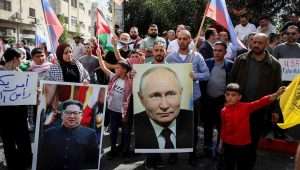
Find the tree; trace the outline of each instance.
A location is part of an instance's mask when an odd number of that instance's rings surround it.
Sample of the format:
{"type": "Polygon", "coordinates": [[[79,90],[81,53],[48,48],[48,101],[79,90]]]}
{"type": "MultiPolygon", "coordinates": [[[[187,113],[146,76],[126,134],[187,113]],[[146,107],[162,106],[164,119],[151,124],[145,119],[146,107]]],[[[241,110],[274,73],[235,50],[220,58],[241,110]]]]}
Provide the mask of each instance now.
{"type": "MultiPolygon", "coordinates": [[[[148,26],[152,23],[157,24],[160,32],[170,29],[175,29],[176,25],[181,24],[189,25],[192,29],[193,36],[195,35],[199,29],[200,23],[203,17],[205,8],[208,0],[131,0],[125,3],[125,31],[128,31],[131,26],[137,26],[142,34],[146,34],[148,26]]],[[[300,12],[299,8],[300,4],[300,0],[230,0],[226,0],[228,10],[235,26],[237,24],[239,16],[242,14],[247,14],[252,18],[251,22],[256,23],[261,16],[267,16],[273,19],[276,17],[280,16],[279,22],[283,23],[276,23],[276,25],[281,25],[285,22],[284,18],[288,15],[294,14],[299,16],[300,12]]],[[[205,25],[211,21],[207,18],[205,25]]]]}
{"type": "Polygon", "coordinates": [[[204,6],[206,3],[206,1],[192,0],[162,0],[164,1],[158,0],[135,0],[133,1],[129,1],[125,3],[125,30],[129,30],[130,26],[135,26],[139,27],[142,34],[146,34],[148,26],[153,23],[157,24],[160,32],[170,29],[175,29],[177,24],[182,24],[189,25],[191,28],[193,33],[196,33],[199,27],[204,11],[204,6]]]}
{"type": "Polygon", "coordinates": [[[237,11],[241,11],[244,9],[248,15],[252,18],[252,22],[257,23],[259,18],[262,16],[267,16],[273,19],[279,15],[280,19],[281,22],[285,22],[288,15],[300,15],[300,11],[299,8],[300,4],[300,0],[279,0],[281,1],[275,0],[228,0],[228,7],[230,12],[235,19],[235,22],[239,14],[234,13],[237,11]]]}
{"type": "Polygon", "coordinates": [[[66,23],[65,19],[64,15],[58,15],[58,18],[60,22],[63,26],[64,30],[58,41],[60,42],[58,43],[67,43],[69,38],[69,32],[68,34],[67,24],[66,26],[67,22],[66,23]]]}

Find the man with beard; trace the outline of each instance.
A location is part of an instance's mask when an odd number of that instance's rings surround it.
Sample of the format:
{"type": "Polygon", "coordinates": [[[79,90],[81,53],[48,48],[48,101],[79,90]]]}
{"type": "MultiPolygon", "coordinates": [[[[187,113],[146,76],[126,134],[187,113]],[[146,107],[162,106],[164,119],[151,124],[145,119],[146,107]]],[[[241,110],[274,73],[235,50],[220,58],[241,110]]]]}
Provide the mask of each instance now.
{"type": "Polygon", "coordinates": [[[147,61],[151,61],[152,60],[152,49],[154,45],[154,43],[158,41],[161,42],[166,45],[166,42],[164,38],[158,36],[158,28],[156,24],[151,24],[148,29],[148,36],[144,39],[142,41],[140,47],[140,49],[144,50],[144,51],[146,55],[146,59],[147,61]],[[151,58],[149,58],[150,56],[151,58]]]}
{"type": "Polygon", "coordinates": [[[240,20],[238,25],[236,25],[235,30],[235,31],[237,34],[238,37],[242,42],[250,33],[255,32],[256,32],[256,28],[255,25],[249,22],[249,18],[245,15],[244,15],[240,17],[240,20]]]}
{"type": "Polygon", "coordinates": [[[131,40],[133,44],[133,49],[138,49],[140,45],[142,39],[141,38],[139,35],[139,32],[137,27],[134,26],[130,28],[130,32],[129,33],[131,40]]]}
{"type": "MultiPolygon", "coordinates": [[[[167,48],[167,53],[169,54],[173,52],[177,52],[179,50],[179,46],[178,39],[177,40],[180,31],[185,30],[187,30],[185,25],[179,24],[181,25],[177,25],[176,32],[176,39],[174,39],[171,41],[170,42],[167,48]]],[[[194,47],[194,43],[192,40],[191,43],[189,44],[189,48],[191,51],[194,47]]]]}
{"type": "MultiPolygon", "coordinates": [[[[268,94],[275,93],[281,84],[281,67],[278,61],[270,54],[266,50],[268,43],[268,38],[266,34],[262,33],[257,33],[253,38],[252,49],[248,52],[239,56],[235,61],[231,74],[231,82],[238,83],[240,86],[240,91],[242,95],[242,102],[249,102],[254,101],[268,94]]],[[[258,142],[260,137],[266,129],[265,124],[264,118],[268,116],[268,120],[271,120],[271,117],[275,117],[278,120],[279,115],[275,113],[275,106],[274,104],[259,110],[251,114],[250,120],[251,136],[251,155],[252,159],[251,166],[249,169],[253,169],[256,159],[256,150],[258,142]],[[272,113],[272,115],[265,116],[269,113],[272,113]]]]}
{"type": "MultiPolygon", "coordinates": [[[[179,49],[177,52],[173,52],[167,55],[166,60],[169,63],[191,63],[192,65],[193,70],[190,74],[193,80],[193,94],[194,118],[194,122],[190,122],[194,125],[193,129],[194,133],[194,142],[193,151],[190,155],[189,160],[190,165],[195,166],[197,165],[196,157],[198,138],[198,123],[200,113],[199,109],[200,99],[202,94],[201,93],[199,86],[201,81],[207,81],[209,77],[209,70],[202,55],[201,54],[190,49],[189,50],[189,46],[192,41],[191,33],[189,31],[185,30],[181,30],[178,34],[177,41],[178,41],[179,49]]],[[[176,157],[175,159],[174,163],[175,161],[176,163],[176,157]]]]}

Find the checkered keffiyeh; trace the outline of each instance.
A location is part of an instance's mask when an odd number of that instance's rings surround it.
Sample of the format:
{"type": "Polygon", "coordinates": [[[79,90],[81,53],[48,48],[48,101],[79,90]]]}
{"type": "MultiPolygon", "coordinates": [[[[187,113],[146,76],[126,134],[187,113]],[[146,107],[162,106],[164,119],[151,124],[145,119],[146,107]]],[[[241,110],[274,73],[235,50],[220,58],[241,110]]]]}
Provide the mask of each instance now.
{"type": "MultiPolygon", "coordinates": [[[[62,82],[64,81],[63,74],[60,64],[54,64],[50,66],[49,73],[49,79],[47,80],[54,81],[58,81],[62,82]]],[[[87,72],[79,61],[74,59],[72,62],[74,62],[76,65],[79,71],[80,75],[80,82],[84,82],[82,81],[87,80],[89,81],[90,79],[88,72],[87,72]]]]}

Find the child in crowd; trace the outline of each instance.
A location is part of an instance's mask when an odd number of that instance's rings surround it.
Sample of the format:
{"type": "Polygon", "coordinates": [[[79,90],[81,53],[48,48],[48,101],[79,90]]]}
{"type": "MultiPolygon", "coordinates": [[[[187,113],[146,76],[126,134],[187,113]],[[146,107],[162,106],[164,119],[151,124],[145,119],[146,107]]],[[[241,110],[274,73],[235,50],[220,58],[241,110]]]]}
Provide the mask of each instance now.
{"type": "Polygon", "coordinates": [[[248,103],[240,102],[241,97],[240,90],[240,86],[235,83],[231,83],[227,85],[225,95],[226,103],[224,107],[221,112],[221,139],[223,143],[225,170],[235,170],[236,167],[239,170],[251,170],[252,166],[248,164],[251,163],[253,149],[256,149],[251,144],[250,125],[249,121],[251,113],[271,103],[275,100],[285,91],[285,87],[280,87],[275,93],[265,96],[258,100],[248,103]]]}

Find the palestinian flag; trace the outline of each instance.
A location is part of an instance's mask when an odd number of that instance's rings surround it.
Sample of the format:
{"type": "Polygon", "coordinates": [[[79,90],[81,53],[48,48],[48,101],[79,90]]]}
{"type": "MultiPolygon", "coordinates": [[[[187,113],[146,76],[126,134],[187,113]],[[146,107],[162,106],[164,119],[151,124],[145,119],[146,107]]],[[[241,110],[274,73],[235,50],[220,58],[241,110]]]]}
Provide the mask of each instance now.
{"type": "Polygon", "coordinates": [[[111,42],[111,32],[110,28],[108,24],[105,20],[103,14],[100,10],[101,9],[97,9],[96,18],[96,36],[97,36],[99,40],[101,45],[106,53],[110,51],[113,51],[113,48],[111,42]]]}

